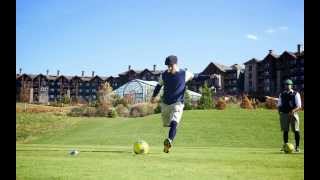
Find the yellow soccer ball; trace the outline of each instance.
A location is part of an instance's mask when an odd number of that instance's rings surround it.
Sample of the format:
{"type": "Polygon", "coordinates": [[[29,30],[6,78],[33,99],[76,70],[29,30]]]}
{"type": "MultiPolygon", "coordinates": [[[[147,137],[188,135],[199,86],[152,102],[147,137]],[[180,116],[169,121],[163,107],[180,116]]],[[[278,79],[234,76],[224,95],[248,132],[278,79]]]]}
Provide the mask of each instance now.
{"type": "Polygon", "coordinates": [[[284,152],[288,154],[292,153],[294,150],[294,145],[290,143],[286,143],[284,148],[284,152]]]}
{"type": "Polygon", "coordinates": [[[147,142],[143,140],[138,140],[140,141],[135,142],[133,148],[135,154],[145,154],[149,153],[149,146],[147,142]]]}

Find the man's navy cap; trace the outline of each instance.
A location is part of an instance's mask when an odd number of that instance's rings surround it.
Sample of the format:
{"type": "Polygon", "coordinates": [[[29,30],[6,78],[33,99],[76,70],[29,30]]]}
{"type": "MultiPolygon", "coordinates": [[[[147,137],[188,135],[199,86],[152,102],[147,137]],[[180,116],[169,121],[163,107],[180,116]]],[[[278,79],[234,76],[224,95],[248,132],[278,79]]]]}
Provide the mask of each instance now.
{"type": "Polygon", "coordinates": [[[177,56],[173,55],[171,55],[167,57],[165,61],[165,65],[168,65],[177,64],[177,59],[178,61],[177,56]]]}

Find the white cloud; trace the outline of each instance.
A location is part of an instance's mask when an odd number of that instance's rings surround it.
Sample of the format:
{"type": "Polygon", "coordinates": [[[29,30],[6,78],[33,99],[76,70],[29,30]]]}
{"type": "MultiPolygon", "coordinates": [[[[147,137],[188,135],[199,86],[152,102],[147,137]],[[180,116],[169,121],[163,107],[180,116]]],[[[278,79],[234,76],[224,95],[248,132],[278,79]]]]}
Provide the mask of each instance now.
{"type": "Polygon", "coordinates": [[[288,30],[288,27],[286,26],[281,26],[280,25],[279,30],[288,30]]]}
{"type": "Polygon", "coordinates": [[[252,34],[248,34],[247,33],[246,38],[253,40],[257,40],[258,39],[257,36],[256,36],[252,34]]]}
{"type": "Polygon", "coordinates": [[[271,33],[269,34],[276,32],[276,30],[272,28],[267,29],[265,32],[268,33],[271,33]]]}

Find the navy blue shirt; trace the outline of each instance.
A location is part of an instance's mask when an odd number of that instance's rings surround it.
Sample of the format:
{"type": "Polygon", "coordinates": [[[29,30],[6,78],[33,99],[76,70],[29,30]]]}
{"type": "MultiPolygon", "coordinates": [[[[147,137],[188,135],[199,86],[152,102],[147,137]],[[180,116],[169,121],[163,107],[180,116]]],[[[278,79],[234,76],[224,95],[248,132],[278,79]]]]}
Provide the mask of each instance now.
{"type": "Polygon", "coordinates": [[[170,73],[166,70],[166,71],[162,73],[159,83],[155,88],[153,93],[153,97],[157,96],[163,84],[164,88],[163,95],[163,103],[167,104],[168,105],[178,102],[184,102],[184,95],[186,88],[186,83],[187,81],[192,79],[193,78],[197,78],[201,80],[209,79],[211,77],[206,75],[201,75],[196,77],[191,73],[187,71],[180,69],[174,74],[170,73]]]}

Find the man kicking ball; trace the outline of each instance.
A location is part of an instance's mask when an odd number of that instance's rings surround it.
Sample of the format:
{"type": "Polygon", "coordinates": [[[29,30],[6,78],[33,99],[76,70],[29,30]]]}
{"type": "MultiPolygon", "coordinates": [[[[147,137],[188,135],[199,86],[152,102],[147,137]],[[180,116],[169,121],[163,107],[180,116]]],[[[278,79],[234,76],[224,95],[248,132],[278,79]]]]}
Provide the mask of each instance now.
{"type": "Polygon", "coordinates": [[[163,85],[164,86],[163,97],[163,101],[160,105],[161,107],[162,119],[164,127],[170,127],[169,131],[168,136],[164,141],[164,152],[169,153],[171,147],[176,134],[176,130],[179,123],[181,119],[184,107],[184,95],[186,88],[186,82],[192,79],[196,79],[201,81],[216,77],[213,75],[209,76],[205,75],[197,75],[197,76],[190,72],[178,68],[177,64],[178,58],[173,55],[169,55],[165,60],[165,64],[169,68],[161,74],[159,81],[157,85],[154,90],[151,100],[152,103],[155,103],[155,98],[159,93],[163,85]]]}

